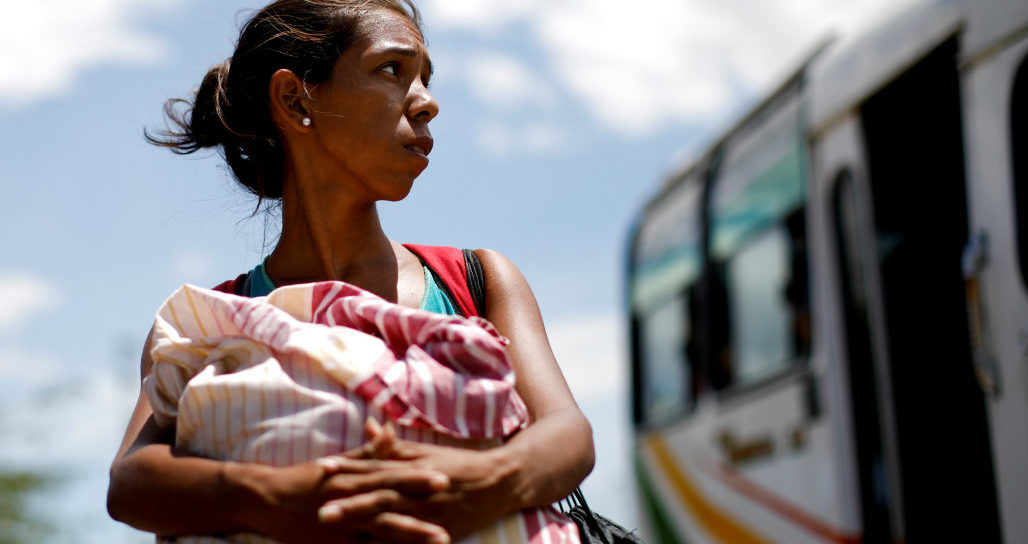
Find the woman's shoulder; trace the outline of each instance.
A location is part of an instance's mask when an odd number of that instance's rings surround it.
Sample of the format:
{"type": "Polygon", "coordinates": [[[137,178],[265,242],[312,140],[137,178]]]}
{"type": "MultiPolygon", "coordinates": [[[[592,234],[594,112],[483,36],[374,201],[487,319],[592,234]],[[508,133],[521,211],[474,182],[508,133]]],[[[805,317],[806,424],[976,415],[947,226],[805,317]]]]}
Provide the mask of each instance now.
{"type": "Polygon", "coordinates": [[[401,244],[423,260],[431,258],[437,260],[458,263],[465,262],[469,252],[472,253],[480,260],[486,259],[490,261],[495,261],[499,263],[506,262],[511,262],[509,258],[497,250],[485,248],[469,249],[463,249],[453,246],[441,246],[406,243],[401,244]]]}
{"type": "Polygon", "coordinates": [[[527,282],[519,269],[508,256],[496,250],[480,248],[472,251],[480,263],[484,282],[490,287],[489,291],[517,289],[527,286],[527,282]]]}
{"type": "Polygon", "coordinates": [[[520,290],[524,280],[520,272],[510,259],[499,251],[481,248],[473,250],[446,246],[433,246],[414,244],[402,244],[413,253],[451,290],[452,298],[463,315],[484,315],[486,293],[491,292],[508,292],[512,290],[520,290]]]}

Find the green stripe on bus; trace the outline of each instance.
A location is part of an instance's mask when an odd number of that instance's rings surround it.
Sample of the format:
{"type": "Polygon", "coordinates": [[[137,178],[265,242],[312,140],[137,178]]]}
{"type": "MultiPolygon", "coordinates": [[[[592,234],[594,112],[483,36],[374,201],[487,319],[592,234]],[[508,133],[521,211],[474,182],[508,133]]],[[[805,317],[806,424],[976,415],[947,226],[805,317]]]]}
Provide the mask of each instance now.
{"type": "Polygon", "coordinates": [[[644,500],[648,516],[651,521],[657,540],[660,544],[686,544],[685,539],[678,535],[662,506],[659,498],[656,494],[643,460],[640,451],[636,450],[634,456],[634,464],[639,490],[644,500]]]}

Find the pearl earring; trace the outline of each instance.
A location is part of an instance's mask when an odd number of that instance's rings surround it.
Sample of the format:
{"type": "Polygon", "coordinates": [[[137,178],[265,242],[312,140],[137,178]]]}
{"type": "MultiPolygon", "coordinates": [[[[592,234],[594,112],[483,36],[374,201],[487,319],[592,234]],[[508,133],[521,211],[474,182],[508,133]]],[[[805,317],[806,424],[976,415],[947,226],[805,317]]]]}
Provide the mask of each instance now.
{"type": "Polygon", "coordinates": [[[304,127],[310,127],[312,124],[312,119],[308,117],[304,117],[301,122],[304,127]]]}

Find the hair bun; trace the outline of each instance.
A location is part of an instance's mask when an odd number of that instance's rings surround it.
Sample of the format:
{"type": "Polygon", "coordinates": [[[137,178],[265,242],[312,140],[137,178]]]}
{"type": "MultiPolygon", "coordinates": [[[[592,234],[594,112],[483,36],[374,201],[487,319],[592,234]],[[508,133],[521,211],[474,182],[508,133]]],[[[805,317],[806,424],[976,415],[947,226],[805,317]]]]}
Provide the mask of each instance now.
{"type": "Polygon", "coordinates": [[[208,71],[196,93],[193,107],[190,116],[189,129],[196,146],[200,148],[214,147],[226,143],[233,133],[228,122],[230,105],[227,98],[227,88],[229,72],[231,61],[227,60],[222,63],[215,65],[208,71]]]}

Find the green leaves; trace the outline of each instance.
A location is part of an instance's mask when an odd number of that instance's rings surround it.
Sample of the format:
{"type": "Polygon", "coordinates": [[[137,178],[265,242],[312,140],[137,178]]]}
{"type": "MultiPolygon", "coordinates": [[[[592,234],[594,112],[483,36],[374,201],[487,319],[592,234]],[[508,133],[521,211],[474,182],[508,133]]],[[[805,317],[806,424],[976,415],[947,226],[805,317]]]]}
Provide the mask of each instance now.
{"type": "Polygon", "coordinates": [[[53,527],[33,512],[29,505],[32,496],[46,489],[55,482],[52,478],[43,474],[24,471],[7,472],[0,468],[0,542],[14,544],[46,541],[48,536],[53,534],[53,527]]]}

